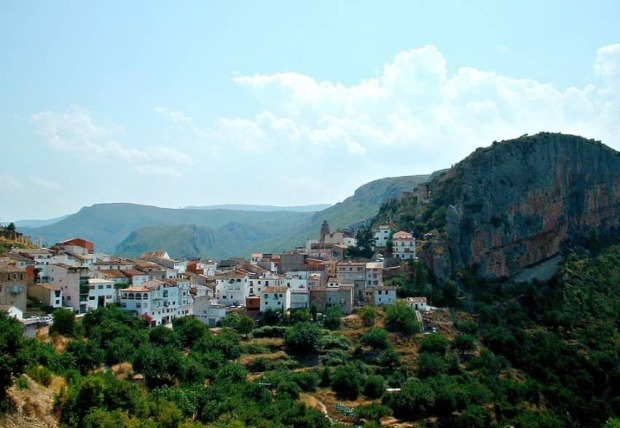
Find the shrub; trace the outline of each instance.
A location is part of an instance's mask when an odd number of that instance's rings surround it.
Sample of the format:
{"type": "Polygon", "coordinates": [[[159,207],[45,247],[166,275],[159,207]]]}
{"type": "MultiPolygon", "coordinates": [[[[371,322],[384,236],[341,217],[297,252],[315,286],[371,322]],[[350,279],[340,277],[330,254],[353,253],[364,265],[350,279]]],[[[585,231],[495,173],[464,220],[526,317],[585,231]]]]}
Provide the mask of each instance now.
{"type": "Polygon", "coordinates": [[[361,389],[361,385],[362,381],[360,373],[357,367],[351,364],[345,364],[337,367],[334,372],[330,377],[331,387],[339,398],[354,400],[358,397],[361,389]]]}
{"type": "Polygon", "coordinates": [[[445,354],[449,346],[449,342],[445,337],[437,333],[433,333],[435,334],[426,335],[423,339],[421,343],[421,352],[428,353],[436,354],[441,356],[445,354]]]}
{"type": "Polygon", "coordinates": [[[385,329],[392,332],[398,332],[407,335],[413,335],[421,330],[420,325],[416,320],[414,311],[408,307],[406,303],[402,301],[398,301],[393,305],[386,306],[385,317],[385,329]]]}
{"type": "Polygon", "coordinates": [[[381,328],[372,328],[362,336],[361,341],[362,345],[368,346],[374,349],[386,349],[389,347],[387,331],[381,328]]]}
{"type": "Polygon", "coordinates": [[[385,390],[385,381],[383,377],[379,375],[372,375],[367,378],[364,388],[364,395],[368,397],[373,399],[380,398],[383,394],[385,390]]]}
{"type": "Polygon", "coordinates": [[[283,338],[290,327],[276,326],[265,326],[257,328],[253,331],[253,337],[258,338],[283,338]]]}
{"type": "Polygon", "coordinates": [[[52,372],[45,367],[41,366],[33,366],[26,369],[26,374],[32,379],[38,383],[47,387],[50,385],[52,378],[52,372]]]}

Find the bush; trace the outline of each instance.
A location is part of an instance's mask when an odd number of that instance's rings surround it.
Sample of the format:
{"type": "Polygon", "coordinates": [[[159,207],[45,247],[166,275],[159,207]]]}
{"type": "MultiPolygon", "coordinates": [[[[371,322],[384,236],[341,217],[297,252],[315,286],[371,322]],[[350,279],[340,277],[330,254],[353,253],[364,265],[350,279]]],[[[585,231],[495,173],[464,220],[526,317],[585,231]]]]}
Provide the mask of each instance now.
{"type": "Polygon", "coordinates": [[[257,328],[253,331],[253,337],[258,338],[281,338],[285,337],[286,332],[290,329],[290,327],[278,326],[265,326],[257,328]]]}
{"type": "Polygon", "coordinates": [[[356,414],[359,419],[363,419],[369,421],[379,422],[380,419],[387,416],[390,416],[392,413],[391,409],[387,406],[376,403],[370,403],[372,404],[358,406],[354,409],[356,414]]]}
{"type": "Polygon", "coordinates": [[[385,312],[385,329],[391,332],[398,332],[407,335],[412,335],[419,332],[421,329],[420,325],[416,320],[414,311],[408,307],[406,303],[402,301],[398,301],[393,305],[387,306],[385,312]]]}
{"type": "Polygon", "coordinates": [[[27,380],[25,377],[21,376],[20,377],[16,379],[15,384],[16,388],[20,390],[22,390],[29,389],[29,385],[27,380]]]}
{"type": "Polygon", "coordinates": [[[62,335],[70,336],[74,335],[75,331],[76,323],[75,315],[72,310],[64,308],[57,308],[53,313],[53,322],[49,329],[49,334],[56,332],[62,335]]]}
{"type": "Polygon", "coordinates": [[[311,392],[315,391],[317,386],[319,382],[319,378],[318,374],[314,371],[306,371],[302,372],[293,374],[293,381],[298,384],[301,389],[306,392],[311,392]]]}
{"type": "Polygon", "coordinates": [[[370,398],[375,399],[381,397],[385,391],[385,381],[383,377],[379,375],[372,375],[367,378],[364,388],[364,395],[370,398]]]}
{"type": "Polygon", "coordinates": [[[292,381],[288,381],[286,380],[279,383],[277,387],[276,392],[278,396],[284,395],[291,399],[295,400],[299,398],[299,394],[301,393],[301,389],[299,385],[292,381]]]}
{"type": "Polygon", "coordinates": [[[354,400],[358,397],[361,389],[361,385],[362,381],[361,376],[357,367],[351,364],[338,366],[330,377],[331,388],[336,394],[340,398],[354,400]]]}
{"type": "Polygon", "coordinates": [[[341,319],[344,314],[340,307],[333,307],[326,311],[323,323],[324,327],[332,330],[336,330],[340,328],[341,324],[341,319]]]}
{"type": "Polygon", "coordinates": [[[457,321],[455,324],[455,328],[459,331],[463,333],[474,335],[476,335],[478,331],[478,327],[476,323],[472,321],[468,320],[460,320],[462,321],[457,321]]]}
{"type": "Polygon", "coordinates": [[[285,333],[285,345],[290,352],[296,354],[312,354],[316,352],[318,347],[320,334],[321,334],[319,327],[317,325],[310,323],[298,323],[285,333]]]}
{"type": "Polygon", "coordinates": [[[426,335],[421,342],[420,352],[435,354],[440,356],[444,356],[449,346],[449,341],[442,335],[437,333],[433,333],[435,334],[426,335]]]}
{"type": "Polygon", "coordinates": [[[52,372],[45,367],[41,366],[34,366],[26,369],[26,374],[32,379],[36,382],[47,387],[51,384],[52,376],[52,372]]]}
{"type": "Polygon", "coordinates": [[[389,347],[387,331],[381,328],[372,328],[361,337],[361,342],[364,346],[368,346],[374,349],[379,349],[381,350],[386,349],[389,347]]]}

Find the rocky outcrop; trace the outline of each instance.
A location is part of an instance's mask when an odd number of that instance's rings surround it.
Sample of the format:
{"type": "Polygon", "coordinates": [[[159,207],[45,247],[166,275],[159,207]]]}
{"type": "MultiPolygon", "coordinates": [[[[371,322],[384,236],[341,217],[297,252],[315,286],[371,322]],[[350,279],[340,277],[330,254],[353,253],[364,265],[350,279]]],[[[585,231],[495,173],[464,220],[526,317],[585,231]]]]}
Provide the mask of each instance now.
{"type": "MultiPolygon", "coordinates": [[[[558,255],[564,244],[572,240],[583,240],[593,228],[604,234],[620,226],[620,153],[598,142],[571,135],[542,133],[513,140],[493,143],[491,147],[478,149],[439,178],[429,184],[447,211],[443,244],[448,249],[440,255],[453,269],[464,266],[475,268],[477,275],[484,278],[495,278],[512,275],[521,270],[558,255]]],[[[431,253],[429,257],[431,265],[438,264],[431,253]]]]}

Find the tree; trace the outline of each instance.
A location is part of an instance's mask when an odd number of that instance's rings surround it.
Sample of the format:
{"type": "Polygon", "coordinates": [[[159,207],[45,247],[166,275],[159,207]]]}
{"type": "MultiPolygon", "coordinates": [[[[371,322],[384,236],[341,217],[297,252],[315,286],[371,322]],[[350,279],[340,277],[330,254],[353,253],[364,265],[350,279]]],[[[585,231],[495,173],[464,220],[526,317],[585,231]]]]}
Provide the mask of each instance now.
{"type": "Polygon", "coordinates": [[[22,326],[18,321],[10,317],[4,312],[0,312],[0,403],[6,398],[6,390],[12,383],[12,377],[20,375],[22,372],[26,361],[21,352],[25,341],[22,337],[22,326]]]}
{"type": "Polygon", "coordinates": [[[161,346],[166,346],[179,347],[180,341],[178,335],[173,330],[169,328],[164,325],[160,325],[150,329],[148,334],[149,336],[149,341],[152,345],[161,346]]]}
{"type": "Polygon", "coordinates": [[[448,340],[442,335],[437,333],[434,333],[429,335],[425,335],[421,343],[421,352],[435,354],[440,356],[444,356],[449,346],[448,340]]]}
{"type": "Polygon", "coordinates": [[[350,257],[356,257],[371,258],[374,252],[375,243],[375,239],[374,234],[370,225],[360,227],[357,232],[355,237],[357,242],[355,246],[347,248],[347,255],[350,257]]]}
{"type": "Polygon", "coordinates": [[[239,334],[243,334],[246,339],[247,339],[248,335],[253,331],[254,327],[254,320],[251,318],[247,316],[242,316],[239,320],[238,324],[236,329],[239,334]]]}
{"type": "Polygon", "coordinates": [[[319,339],[321,332],[318,326],[312,323],[298,323],[289,329],[285,335],[285,344],[290,353],[299,354],[316,353],[318,347],[319,339]]]}
{"type": "Polygon", "coordinates": [[[367,379],[364,386],[364,395],[372,399],[380,398],[385,391],[385,381],[383,377],[379,375],[370,375],[367,379]]]}
{"type": "Polygon", "coordinates": [[[406,303],[402,301],[398,301],[393,305],[386,306],[385,317],[385,329],[391,332],[398,332],[407,335],[412,335],[420,331],[421,328],[419,322],[416,322],[415,313],[412,309],[408,307],[406,303]]]}
{"type": "Polygon", "coordinates": [[[182,345],[191,348],[194,344],[208,333],[206,325],[196,318],[190,317],[178,317],[173,320],[173,331],[178,335],[182,345]]]}
{"type": "Polygon", "coordinates": [[[357,398],[361,390],[362,379],[358,369],[355,365],[349,363],[349,364],[338,366],[330,377],[330,381],[331,387],[339,398],[354,400],[357,398]]]}
{"type": "Polygon", "coordinates": [[[464,354],[465,353],[475,350],[476,346],[475,341],[475,337],[470,334],[460,334],[453,339],[451,346],[456,350],[464,354]]]}
{"type": "Polygon", "coordinates": [[[336,330],[340,328],[341,323],[341,319],[343,315],[343,310],[338,306],[336,306],[331,308],[327,309],[323,323],[324,327],[328,328],[331,330],[336,330]]]}
{"type": "Polygon", "coordinates": [[[372,328],[364,334],[361,338],[361,342],[364,346],[368,346],[374,349],[382,350],[389,347],[388,337],[388,333],[384,329],[380,328],[372,328]]]}
{"type": "Polygon", "coordinates": [[[289,322],[290,324],[294,324],[300,322],[308,322],[312,320],[312,315],[308,309],[306,308],[298,308],[300,309],[295,309],[291,310],[289,318],[289,322]]]}
{"type": "Polygon", "coordinates": [[[74,335],[76,323],[75,315],[73,311],[69,309],[63,308],[57,308],[53,313],[53,322],[49,329],[50,333],[58,332],[58,333],[66,336],[70,336],[74,335]]]}
{"type": "Polygon", "coordinates": [[[179,349],[169,345],[164,347],[152,346],[144,346],[137,350],[133,363],[134,370],[144,376],[145,383],[150,387],[166,385],[172,385],[177,378],[183,375],[184,365],[183,357],[179,349]]]}
{"type": "Polygon", "coordinates": [[[70,341],[65,350],[67,354],[72,356],[78,369],[83,376],[90,371],[100,366],[104,358],[104,351],[89,343],[84,343],[81,339],[70,341]]]}
{"type": "Polygon", "coordinates": [[[360,315],[363,321],[364,326],[369,327],[373,326],[375,322],[377,314],[376,309],[371,306],[365,306],[362,311],[361,315],[360,315]]]}

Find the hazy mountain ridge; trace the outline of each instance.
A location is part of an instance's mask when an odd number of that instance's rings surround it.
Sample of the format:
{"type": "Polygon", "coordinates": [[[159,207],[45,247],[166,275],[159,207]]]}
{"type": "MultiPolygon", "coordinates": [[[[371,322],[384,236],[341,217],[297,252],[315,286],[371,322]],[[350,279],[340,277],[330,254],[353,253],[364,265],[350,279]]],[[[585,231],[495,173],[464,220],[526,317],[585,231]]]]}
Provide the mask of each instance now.
{"type": "Polygon", "coordinates": [[[418,183],[428,179],[428,175],[379,179],[362,186],[349,198],[320,212],[274,210],[250,211],[217,208],[199,209],[194,208],[174,209],[124,203],[100,204],[82,208],[79,212],[53,224],[37,228],[23,228],[19,230],[35,239],[41,237],[45,244],[51,245],[62,240],[78,236],[93,241],[98,251],[128,256],[134,256],[147,249],[166,249],[173,257],[182,257],[186,255],[212,257],[247,256],[253,252],[285,251],[301,245],[309,238],[317,238],[322,221],[327,219],[334,231],[371,218],[378,212],[383,201],[400,196],[404,191],[411,191],[418,183]]]}
{"type": "Polygon", "coordinates": [[[65,239],[78,236],[94,241],[97,251],[113,253],[118,245],[133,232],[146,227],[166,227],[184,225],[193,225],[200,227],[220,228],[232,222],[273,228],[277,224],[278,230],[272,236],[292,229],[307,221],[312,213],[302,213],[275,211],[271,212],[255,212],[224,210],[219,209],[211,210],[172,209],[131,204],[119,203],[115,204],[100,204],[83,208],[77,213],[55,224],[39,228],[22,229],[23,233],[34,237],[41,237],[44,243],[50,245],[65,239]]]}
{"type": "Polygon", "coordinates": [[[283,206],[261,205],[233,204],[225,204],[223,205],[193,206],[184,207],[184,209],[207,210],[221,209],[238,211],[267,212],[279,211],[296,212],[316,212],[324,210],[330,207],[330,204],[321,204],[302,206],[283,206]]]}

